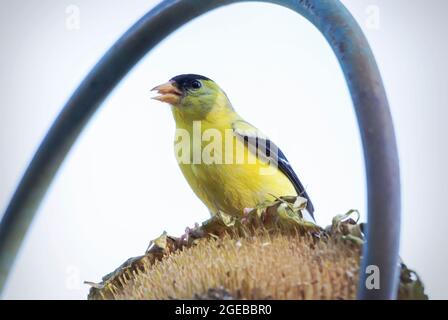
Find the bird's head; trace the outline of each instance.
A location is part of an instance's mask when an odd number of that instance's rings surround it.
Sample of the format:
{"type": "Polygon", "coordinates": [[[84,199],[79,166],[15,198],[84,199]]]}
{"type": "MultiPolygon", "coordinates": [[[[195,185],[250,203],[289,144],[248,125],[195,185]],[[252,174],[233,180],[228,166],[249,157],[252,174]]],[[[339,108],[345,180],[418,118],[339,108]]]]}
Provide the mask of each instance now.
{"type": "Polygon", "coordinates": [[[160,94],[152,99],[168,103],[174,107],[174,112],[197,119],[204,118],[212,112],[218,112],[225,109],[232,108],[225,94],[217,84],[212,80],[204,76],[193,74],[184,74],[174,77],[166,83],[155,87],[151,90],[160,94]]]}

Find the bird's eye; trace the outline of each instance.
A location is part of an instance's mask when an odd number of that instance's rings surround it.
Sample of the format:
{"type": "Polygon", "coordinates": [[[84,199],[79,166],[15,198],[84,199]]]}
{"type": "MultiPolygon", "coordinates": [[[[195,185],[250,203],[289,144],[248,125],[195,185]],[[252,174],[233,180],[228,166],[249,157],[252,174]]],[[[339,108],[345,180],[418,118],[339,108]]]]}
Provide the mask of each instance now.
{"type": "Polygon", "coordinates": [[[191,87],[191,88],[196,89],[202,88],[201,87],[202,85],[200,81],[196,80],[194,80],[193,82],[192,80],[191,87]]]}

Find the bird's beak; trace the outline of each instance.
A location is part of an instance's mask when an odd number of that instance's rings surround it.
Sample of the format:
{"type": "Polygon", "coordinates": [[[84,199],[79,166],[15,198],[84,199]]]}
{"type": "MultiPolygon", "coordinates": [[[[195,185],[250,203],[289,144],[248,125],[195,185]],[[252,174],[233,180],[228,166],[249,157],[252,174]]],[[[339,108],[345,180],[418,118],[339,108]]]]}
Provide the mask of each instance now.
{"type": "Polygon", "coordinates": [[[178,89],[173,81],[169,81],[169,82],[163,84],[155,87],[150,91],[157,91],[160,95],[151,98],[153,99],[171,104],[171,105],[175,105],[179,103],[182,96],[182,91],[178,89]]]}

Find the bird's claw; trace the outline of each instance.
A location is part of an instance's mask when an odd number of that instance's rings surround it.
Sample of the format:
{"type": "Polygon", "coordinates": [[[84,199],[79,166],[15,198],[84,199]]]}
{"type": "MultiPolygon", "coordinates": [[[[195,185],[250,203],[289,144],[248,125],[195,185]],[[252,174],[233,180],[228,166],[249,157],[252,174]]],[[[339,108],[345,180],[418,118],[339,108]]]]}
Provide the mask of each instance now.
{"type": "Polygon", "coordinates": [[[247,207],[243,209],[243,217],[241,218],[241,222],[242,224],[246,224],[249,220],[249,214],[255,209],[253,208],[249,208],[247,207]]]}

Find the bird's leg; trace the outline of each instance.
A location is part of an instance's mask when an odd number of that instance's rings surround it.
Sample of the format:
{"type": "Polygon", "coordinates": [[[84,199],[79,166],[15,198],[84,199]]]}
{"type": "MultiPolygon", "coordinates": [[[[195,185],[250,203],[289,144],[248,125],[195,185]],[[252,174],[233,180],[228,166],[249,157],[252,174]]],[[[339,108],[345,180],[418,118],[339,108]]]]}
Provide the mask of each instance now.
{"type": "Polygon", "coordinates": [[[182,235],[181,235],[180,239],[182,243],[188,243],[190,239],[190,238],[195,239],[200,238],[203,236],[200,227],[201,226],[197,223],[196,222],[193,228],[188,227],[185,229],[185,233],[182,235]]]}
{"type": "Polygon", "coordinates": [[[243,216],[241,220],[241,223],[244,224],[248,222],[249,214],[255,209],[253,208],[249,208],[247,207],[243,209],[243,216]]]}

